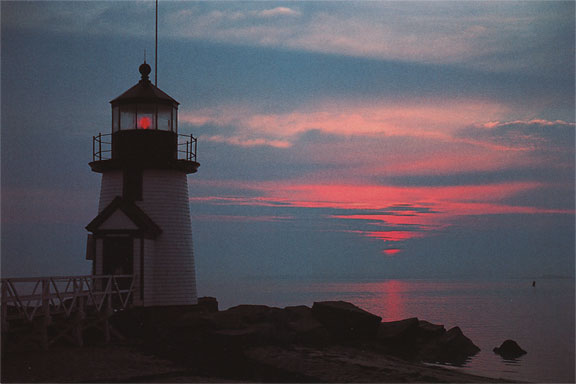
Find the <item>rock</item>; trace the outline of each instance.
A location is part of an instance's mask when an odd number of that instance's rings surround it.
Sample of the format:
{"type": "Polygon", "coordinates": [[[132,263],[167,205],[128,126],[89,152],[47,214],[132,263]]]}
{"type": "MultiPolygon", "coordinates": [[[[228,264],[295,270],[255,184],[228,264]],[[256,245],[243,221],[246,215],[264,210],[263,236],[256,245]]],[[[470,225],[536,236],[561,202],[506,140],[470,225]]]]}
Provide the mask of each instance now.
{"type": "Polygon", "coordinates": [[[284,310],[290,320],[292,320],[304,318],[314,318],[312,313],[312,309],[309,307],[304,305],[301,305],[297,306],[289,306],[284,308],[284,310]]]}
{"type": "Polygon", "coordinates": [[[261,322],[266,321],[268,312],[273,308],[263,305],[239,305],[222,312],[223,313],[230,316],[239,318],[242,322],[249,323],[261,322]]]}
{"type": "Polygon", "coordinates": [[[258,324],[242,329],[225,329],[213,331],[212,330],[210,338],[211,342],[231,348],[242,348],[253,345],[264,344],[272,338],[273,328],[271,324],[258,324]]]}
{"type": "Polygon", "coordinates": [[[421,360],[431,362],[448,362],[456,364],[463,364],[469,357],[474,355],[480,351],[480,350],[469,338],[464,335],[459,327],[454,327],[442,335],[431,340],[423,346],[419,352],[418,357],[421,360]]]}
{"type": "Polygon", "coordinates": [[[388,354],[405,359],[412,359],[418,350],[419,345],[418,340],[418,330],[419,320],[415,318],[404,319],[404,320],[389,322],[382,322],[379,327],[376,339],[379,348],[382,348],[382,352],[388,354]]]}
{"type": "Polygon", "coordinates": [[[389,322],[382,322],[378,328],[377,337],[378,340],[385,343],[394,342],[407,339],[415,338],[419,326],[419,322],[418,318],[410,318],[404,320],[389,322]]]}
{"type": "Polygon", "coordinates": [[[520,347],[515,341],[508,339],[503,342],[500,347],[496,347],[493,349],[494,353],[498,354],[506,359],[514,359],[519,357],[527,353],[527,352],[520,347]]]}
{"type": "Polygon", "coordinates": [[[206,323],[202,328],[215,331],[211,333],[221,339],[239,339],[243,332],[229,332],[235,330],[251,330],[246,334],[257,335],[257,337],[249,337],[245,338],[247,344],[262,344],[268,343],[278,345],[285,345],[293,343],[298,343],[318,345],[323,345],[329,340],[330,335],[327,329],[313,316],[311,308],[305,306],[291,307],[283,309],[259,305],[241,305],[216,313],[204,314],[200,319],[206,323]],[[225,332],[217,332],[221,330],[225,332]]]}
{"type": "Polygon", "coordinates": [[[239,329],[244,328],[256,323],[267,322],[267,315],[271,308],[264,305],[240,305],[220,312],[210,314],[210,318],[216,329],[239,329]]]}
{"type": "Polygon", "coordinates": [[[446,328],[442,325],[433,324],[427,321],[420,320],[418,326],[418,337],[422,340],[429,340],[433,338],[441,336],[446,333],[446,328]]]}
{"type": "Polygon", "coordinates": [[[217,312],[219,311],[217,298],[211,297],[199,297],[198,300],[197,306],[201,312],[217,312]]]}
{"type": "Polygon", "coordinates": [[[313,316],[311,308],[304,306],[296,306],[292,307],[286,307],[284,311],[287,321],[287,327],[294,335],[294,342],[313,345],[324,345],[328,343],[330,339],[330,335],[326,327],[325,327],[313,316]]]}
{"type": "Polygon", "coordinates": [[[363,339],[375,337],[381,322],[381,317],[369,313],[350,303],[342,301],[326,301],[322,302],[314,302],[312,309],[312,313],[317,320],[324,325],[337,339],[363,339]]]}

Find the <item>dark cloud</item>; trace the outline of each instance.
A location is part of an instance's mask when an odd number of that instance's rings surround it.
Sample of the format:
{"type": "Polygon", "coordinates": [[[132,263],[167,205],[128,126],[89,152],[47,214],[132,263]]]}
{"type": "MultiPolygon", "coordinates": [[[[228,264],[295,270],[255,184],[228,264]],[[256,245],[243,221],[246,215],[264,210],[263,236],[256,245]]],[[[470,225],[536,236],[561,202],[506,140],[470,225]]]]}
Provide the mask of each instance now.
{"type": "Polygon", "coordinates": [[[557,120],[556,121],[536,120],[501,122],[488,123],[484,126],[469,127],[460,132],[456,137],[468,138],[479,142],[500,145],[511,149],[531,151],[539,153],[546,152],[574,155],[576,123],[557,120]]]}
{"type": "Polygon", "coordinates": [[[459,186],[482,185],[496,184],[510,182],[534,181],[550,183],[569,181],[573,175],[573,171],[569,168],[558,168],[553,164],[554,168],[540,166],[512,168],[487,171],[470,171],[459,173],[442,174],[432,175],[428,174],[422,175],[406,175],[381,178],[376,179],[387,185],[404,186],[459,186]]]}

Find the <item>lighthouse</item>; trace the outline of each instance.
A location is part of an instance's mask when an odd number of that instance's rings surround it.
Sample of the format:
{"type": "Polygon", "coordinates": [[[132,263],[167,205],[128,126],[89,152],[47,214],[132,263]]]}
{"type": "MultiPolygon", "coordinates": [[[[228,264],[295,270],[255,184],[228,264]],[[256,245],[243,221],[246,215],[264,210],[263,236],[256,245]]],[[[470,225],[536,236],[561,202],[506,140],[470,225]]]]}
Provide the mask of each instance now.
{"type": "Polygon", "coordinates": [[[196,160],[196,139],[191,135],[185,136],[178,133],[178,102],[149,81],[150,66],[144,62],[139,68],[141,78],[138,83],[110,102],[112,109],[111,133],[93,136],[93,161],[89,163],[92,171],[101,174],[101,185],[98,214],[86,227],[89,232],[87,257],[92,260],[92,275],[132,275],[132,303],[137,306],[189,305],[197,302],[193,248],[189,204],[187,175],[196,172],[200,164],[196,160]]]}

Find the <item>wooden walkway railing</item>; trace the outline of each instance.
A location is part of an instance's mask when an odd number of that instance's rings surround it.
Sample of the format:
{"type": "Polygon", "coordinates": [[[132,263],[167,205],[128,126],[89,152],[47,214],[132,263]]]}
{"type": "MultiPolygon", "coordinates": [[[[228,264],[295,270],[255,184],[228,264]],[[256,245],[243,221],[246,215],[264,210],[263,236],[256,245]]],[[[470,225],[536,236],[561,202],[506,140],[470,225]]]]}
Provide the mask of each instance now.
{"type": "Polygon", "coordinates": [[[68,276],[25,278],[1,278],[1,324],[3,336],[17,329],[26,328],[28,333],[39,335],[42,346],[46,348],[61,337],[71,338],[78,345],[83,345],[83,331],[89,327],[95,327],[102,330],[105,341],[109,342],[111,330],[108,319],[115,311],[125,309],[131,304],[135,281],[133,275],[88,275],[84,276],[68,276]]]}

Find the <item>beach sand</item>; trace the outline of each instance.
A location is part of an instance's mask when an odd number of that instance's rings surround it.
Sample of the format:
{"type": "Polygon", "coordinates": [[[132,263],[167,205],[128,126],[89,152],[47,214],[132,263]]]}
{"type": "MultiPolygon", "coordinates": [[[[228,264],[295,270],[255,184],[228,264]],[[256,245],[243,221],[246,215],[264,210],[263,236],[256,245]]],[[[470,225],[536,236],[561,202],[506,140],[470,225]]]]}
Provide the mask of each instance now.
{"type": "Polygon", "coordinates": [[[111,345],[80,347],[67,347],[59,346],[46,350],[24,351],[3,353],[1,376],[1,383],[17,383],[32,382],[53,383],[76,382],[225,382],[227,380],[193,376],[187,373],[185,369],[170,361],[140,351],[136,345],[111,345]]]}
{"type": "MultiPolygon", "coordinates": [[[[140,382],[177,383],[252,382],[238,378],[209,377],[195,375],[193,370],[168,360],[143,352],[138,345],[125,344],[81,347],[72,347],[58,346],[46,351],[39,350],[3,353],[1,383],[39,382],[44,383],[83,382],[140,382]]],[[[466,374],[455,370],[408,362],[388,356],[381,356],[375,360],[373,354],[365,354],[343,348],[332,348],[322,351],[304,348],[286,350],[282,348],[268,347],[260,347],[249,352],[253,357],[278,369],[290,371],[302,371],[313,372],[316,378],[323,378],[325,382],[458,382],[466,383],[497,382],[503,381],[466,374]]]]}

